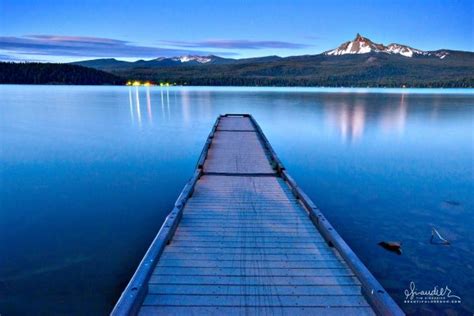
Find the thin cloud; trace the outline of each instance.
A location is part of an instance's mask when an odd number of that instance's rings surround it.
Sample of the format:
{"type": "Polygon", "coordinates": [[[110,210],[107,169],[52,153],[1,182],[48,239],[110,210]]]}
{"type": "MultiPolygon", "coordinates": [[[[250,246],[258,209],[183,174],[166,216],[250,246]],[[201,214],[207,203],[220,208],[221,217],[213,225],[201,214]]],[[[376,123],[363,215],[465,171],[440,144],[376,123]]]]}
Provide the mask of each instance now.
{"type": "MultiPolygon", "coordinates": [[[[75,57],[131,57],[142,58],[165,57],[190,54],[203,55],[214,54],[214,52],[204,50],[186,49],[177,49],[136,45],[130,42],[121,40],[107,38],[74,36],[40,35],[26,35],[28,36],[14,37],[0,36],[0,50],[3,55],[13,54],[16,55],[37,55],[52,56],[75,57]]],[[[233,53],[224,53],[223,55],[233,55],[233,53]]]]}
{"type": "Polygon", "coordinates": [[[161,41],[161,43],[171,46],[183,48],[204,48],[227,49],[251,49],[255,50],[262,49],[300,49],[310,47],[310,45],[306,44],[290,42],[280,41],[264,41],[242,40],[225,40],[222,39],[218,40],[190,41],[161,41]]]}
{"type": "Polygon", "coordinates": [[[32,38],[42,40],[46,40],[67,43],[92,43],[109,45],[122,44],[127,44],[127,41],[105,38],[98,37],[76,36],[68,36],[46,35],[27,35],[26,38],[32,38]]]}
{"type": "Polygon", "coordinates": [[[303,37],[310,40],[319,40],[324,39],[324,37],[311,35],[308,35],[306,36],[303,37]]]}
{"type": "Polygon", "coordinates": [[[20,59],[16,57],[8,55],[2,54],[0,54],[0,61],[9,62],[13,61],[17,62],[19,61],[23,61],[23,59],[20,59]]]}

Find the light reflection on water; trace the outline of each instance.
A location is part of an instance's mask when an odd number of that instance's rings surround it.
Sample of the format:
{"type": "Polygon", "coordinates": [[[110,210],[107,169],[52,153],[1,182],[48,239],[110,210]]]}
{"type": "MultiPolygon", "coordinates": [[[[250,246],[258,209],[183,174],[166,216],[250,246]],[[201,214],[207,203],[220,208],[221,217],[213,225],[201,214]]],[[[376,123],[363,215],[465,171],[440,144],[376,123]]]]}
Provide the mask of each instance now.
{"type": "MultiPolygon", "coordinates": [[[[380,132],[402,135],[405,127],[407,116],[407,105],[405,101],[406,91],[398,96],[396,102],[384,107],[376,118],[371,117],[367,119],[366,107],[367,107],[366,100],[344,101],[337,104],[331,103],[323,106],[324,123],[327,128],[339,132],[342,143],[352,143],[363,137],[364,131],[366,123],[366,119],[377,120],[380,132]]],[[[153,119],[152,95],[149,89],[159,89],[161,101],[161,111],[162,119],[170,119],[171,114],[170,99],[170,88],[155,88],[145,87],[144,93],[146,98],[148,122],[152,123],[153,119]]],[[[192,90],[184,89],[171,88],[171,93],[174,98],[179,98],[179,102],[175,102],[174,106],[181,106],[181,117],[182,123],[186,124],[190,122],[192,113],[191,106],[192,90]]],[[[199,96],[200,114],[208,117],[212,115],[211,100],[211,95],[209,91],[199,91],[199,96]]],[[[140,99],[138,87],[135,87],[135,101],[131,96],[132,87],[130,87],[130,109],[136,107],[137,121],[134,112],[130,110],[130,118],[132,122],[141,123],[140,99]]],[[[432,116],[436,115],[436,107],[433,107],[432,116]]],[[[367,93],[364,88],[363,93],[367,93]]]]}
{"type": "Polygon", "coordinates": [[[147,110],[149,121],[152,122],[152,115],[151,102],[150,91],[150,87],[146,87],[146,91],[147,105],[147,110]]]}
{"type": "Polygon", "coordinates": [[[0,262],[0,310],[8,314],[55,313],[106,314],[116,300],[190,175],[209,131],[217,115],[224,113],[250,113],[254,115],[289,171],[322,210],[344,238],[398,302],[402,302],[404,290],[412,280],[422,289],[448,285],[462,300],[462,306],[401,305],[409,313],[452,309],[460,313],[474,310],[474,276],[473,191],[473,121],[474,95],[472,90],[414,90],[226,88],[128,87],[0,86],[1,219],[0,252],[5,255],[0,262]],[[404,253],[399,257],[376,245],[380,240],[402,240],[404,253]],[[432,225],[453,243],[448,247],[436,247],[429,244],[432,225]]]}

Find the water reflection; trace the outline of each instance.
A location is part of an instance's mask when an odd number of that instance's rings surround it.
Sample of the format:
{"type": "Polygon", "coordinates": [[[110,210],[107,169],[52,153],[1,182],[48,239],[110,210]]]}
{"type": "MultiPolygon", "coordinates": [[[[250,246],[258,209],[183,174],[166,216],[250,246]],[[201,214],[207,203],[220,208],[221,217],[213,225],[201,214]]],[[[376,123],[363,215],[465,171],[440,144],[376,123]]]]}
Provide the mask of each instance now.
{"type": "Polygon", "coordinates": [[[327,121],[328,125],[337,128],[340,134],[343,141],[352,142],[362,137],[364,132],[365,123],[366,117],[364,104],[360,104],[352,105],[345,103],[341,105],[337,106],[329,106],[325,108],[325,114],[327,121]]]}
{"type": "Polygon", "coordinates": [[[169,119],[171,115],[170,102],[169,91],[169,87],[164,88],[162,87],[160,88],[161,104],[161,108],[162,116],[163,118],[167,117],[169,119]],[[166,91],[164,90],[165,88],[166,90],[166,91]]]}
{"type": "Polygon", "coordinates": [[[167,106],[168,118],[172,117],[171,116],[170,106],[169,91],[169,87],[166,87],[166,102],[167,106]]]}
{"type": "Polygon", "coordinates": [[[162,116],[164,117],[165,115],[165,109],[164,100],[163,89],[160,89],[161,101],[162,116]]]}
{"type": "Polygon", "coordinates": [[[333,100],[326,102],[323,108],[326,125],[339,133],[343,142],[352,143],[360,140],[366,133],[368,129],[380,130],[386,133],[395,133],[401,135],[405,129],[408,113],[408,107],[405,94],[401,94],[399,98],[395,96],[385,99],[381,99],[379,104],[374,105],[372,99],[369,104],[367,97],[357,97],[353,99],[341,101],[333,100]]]}
{"type": "Polygon", "coordinates": [[[384,132],[395,132],[399,134],[403,133],[405,127],[407,116],[407,105],[405,99],[405,94],[401,94],[400,99],[399,105],[396,107],[390,108],[392,107],[386,107],[384,111],[380,120],[380,126],[384,132]]]}
{"type": "Polygon", "coordinates": [[[151,101],[150,92],[150,88],[149,86],[145,88],[148,90],[146,90],[147,106],[147,110],[149,121],[152,122],[152,116],[151,101]]]}
{"type": "MultiPolygon", "coordinates": [[[[342,142],[347,143],[353,143],[363,138],[369,128],[378,129],[386,133],[395,133],[401,135],[405,127],[408,114],[408,107],[405,94],[394,95],[389,98],[380,100],[380,105],[374,106],[373,100],[363,94],[352,98],[334,99],[330,96],[323,96],[324,101],[319,109],[323,115],[326,125],[339,134],[342,142]]],[[[161,119],[171,119],[171,92],[173,96],[173,101],[181,113],[176,118],[186,124],[191,122],[193,115],[199,115],[205,117],[213,116],[219,102],[210,91],[201,91],[196,98],[194,91],[165,87],[145,87],[146,109],[149,123],[153,123],[153,110],[152,101],[153,89],[160,89],[161,109],[161,119]]],[[[136,121],[140,127],[142,122],[140,103],[140,88],[135,86],[135,97],[133,97],[132,87],[129,87],[129,99],[130,115],[132,122],[136,121]]],[[[274,104],[274,112],[283,110],[293,100],[290,93],[274,104]]],[[[263,94],[255,96],[264,99],[267,97],[263,94]]]]}
{"type": "Polygon", "coordinates": [[[133,104],[132,91],[132,87],[129,87],[129,97],[130,111],[130,115],[132,123],[134,122],[133,104]]]}
{"type": "MultiPolygon", "coordinates": [[[[133,97],[132,86],[129,89],[129,103],[130,117],[133,124],[135,121],[135,113],[136,111],[137,122],[139,126],[141,126],[142,120],[141,114],[140,97],[140,91],[139,87],[135,87],[135,97],[133,97]]],[[[152,99],[152,95],[150,87],[146,87],[145,93],[146,101],[146,111],[149,123],[153,123],[153,114],[152,99]]],[[[163,97],[162,100],[163,103],[163,97]]]]}
{"type": "Polygon", "coordinates": [[[183,115],[183,119],[185,123],[189,123],[190,119],[190,110],[191,105],[189,91],[183,90],[182,92],[181,90],[180,96],[182,101],[181,102],[182,111],[183,115]]]}
{"type": "Polygon", "coordinates": [[[137,118],[139,126],[141,126],[141,113],[140,106],[139,91],[137,86],[136,89],[136,104],[137,118]]]}
{"type": "MultiPolygon", "coordinates": [[[[410,113],[409,106],[410,102],[416,102],[415,97],[402,93],[398,95],[380,96],[369,94],[356,94],[348,96],[340,96],[332,94],[324,95],[297,95],[289,93],[272,96],[272,114],[283,113],[291,116],[293,112],[303,111],[320,114],[314,120],[322,118],[323,122],[334,134],[338,136],[341,142],[349,144],[361,142],[361,140],[369,135],[403,135],[410,114],[415,115],[420,109],[415,109],[410,113]],[[313,103],[314,108],[300,108],[295,102],[313,103]],[[289,111],[289,107],[296,108],[289,111]]],[[[220,95],[205,90],[197,92],[186,88],[166,87],[149,87],[143,88],[135,87],[135,91],[129,90],[130,119],[141,127],[142,121],[140,103],[140,93],[144,93],[146,100],[146,110],[149,124],[153,124],[154,118],[152,98],[158,94],[161,102],[161,111],[157,108],[159,120],[178,120],[187,125],[191,123],[196,116],[210,119],[219,113],[228,112],[248,112],[256,115],[262,110],[257,108],[256,104],[267,101],[269,95],[262,93],[257,93],[252,96],[255,100],[244,100],[238,108],[229,108],[225,111],[220,110],[223,106],[220,95]]],[[[437,106],[430,106],[430,115],[435,118],[438,110],[437,106]]]]}

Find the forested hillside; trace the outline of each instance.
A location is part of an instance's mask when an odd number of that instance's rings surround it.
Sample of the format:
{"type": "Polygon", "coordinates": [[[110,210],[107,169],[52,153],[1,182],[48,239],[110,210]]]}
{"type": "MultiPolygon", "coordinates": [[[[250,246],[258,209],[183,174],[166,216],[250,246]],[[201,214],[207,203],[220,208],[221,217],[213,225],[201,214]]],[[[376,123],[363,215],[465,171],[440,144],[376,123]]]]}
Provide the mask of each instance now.
{"type": "Polygon", "coordinates": [[[22,63],[0,62],[0,84],[64,84],[87,85],[121,84],[125,83],[123,79],[115,75],[102,71],[77,65],[48,63],[22,63]]]}

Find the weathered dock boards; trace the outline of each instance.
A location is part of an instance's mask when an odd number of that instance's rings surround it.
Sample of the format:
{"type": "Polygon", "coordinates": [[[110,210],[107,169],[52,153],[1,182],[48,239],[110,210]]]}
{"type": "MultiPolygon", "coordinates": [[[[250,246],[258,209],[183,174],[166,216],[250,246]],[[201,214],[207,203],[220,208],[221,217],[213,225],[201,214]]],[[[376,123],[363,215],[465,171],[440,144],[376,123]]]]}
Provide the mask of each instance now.
{"type": "Polygon", "coordinates": [[[127,315],[131,314],[150,315],[305,315],[311,314],[336,315],[402,315],[403,313],[305,194],[297,186],[279,161],[255,120],[250,115],[227,115],[219,117],[210,134],[200,158],[195,174],[186,186],[113,311],[112,315],[127,315]]]}

